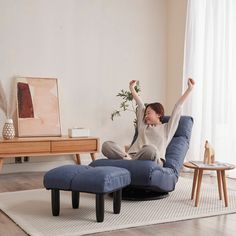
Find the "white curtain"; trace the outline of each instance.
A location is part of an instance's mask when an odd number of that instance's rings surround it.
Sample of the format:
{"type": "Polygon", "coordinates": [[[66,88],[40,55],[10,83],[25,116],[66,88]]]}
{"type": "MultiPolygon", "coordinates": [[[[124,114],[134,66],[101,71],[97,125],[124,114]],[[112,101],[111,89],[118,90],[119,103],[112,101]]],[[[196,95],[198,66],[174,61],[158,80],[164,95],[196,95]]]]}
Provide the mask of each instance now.
{"type": "MultiPolygon", "coordinates": [[[[203,160],[204,146],[206,139],[210,142],[215,150],[217,161],[227,162],[236,164],[236,0],[189,0],[188,2],[186,26],[184,68],[183,78],[183,87],[186,87],[187,78],[191,77],[196,81],[196,85],[192,95],[184,107],[184,113],[193,116],[194,120],[194,125],[190,149],[187,158],[189,160],[203,160]]],[[[229,171],[230,177],[236,177],[236,171],[229,171]]]]}

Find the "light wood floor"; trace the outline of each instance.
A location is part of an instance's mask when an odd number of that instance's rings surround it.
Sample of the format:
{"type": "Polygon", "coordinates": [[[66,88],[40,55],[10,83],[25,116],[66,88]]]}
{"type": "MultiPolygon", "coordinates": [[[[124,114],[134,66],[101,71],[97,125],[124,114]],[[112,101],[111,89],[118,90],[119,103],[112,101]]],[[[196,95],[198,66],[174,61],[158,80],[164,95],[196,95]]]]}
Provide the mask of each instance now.
{"type": "MultiPolygon", "coordinates": [[[[161,236],[170,235],[181,236],[185,235],[198,236],[204,235],[212,236],[210,235],[219,236],[232,236],[236,234],[236,214],[226,215],[213,217],[190,220],[171,223],[167,223],[154,225],[150,226],[134,228],[116,231],[93,234],[95,236],[141,236],[148,235],[152,236],[157,235],[163,235],[161,236]]],[[[26,173],[4,174],[0,174],[0,192],[6,192],[24,190],[35,189],[43,187],[42,181],[44,173],[34,173],[26,173]]],[[[23,236],[28,235],[23,231],[12,221],[2,212],[0,210],[0,236],[23,236]]],[[[236,189],[236,180],[227,179],[227,185],[231,187],[236,189]]],[[[212,177],[204,176],[204,180],[216,184],[216,178],[212,177]]],[[[181,175],[187,178],[193,178],[190,174],[181,175]]]]}

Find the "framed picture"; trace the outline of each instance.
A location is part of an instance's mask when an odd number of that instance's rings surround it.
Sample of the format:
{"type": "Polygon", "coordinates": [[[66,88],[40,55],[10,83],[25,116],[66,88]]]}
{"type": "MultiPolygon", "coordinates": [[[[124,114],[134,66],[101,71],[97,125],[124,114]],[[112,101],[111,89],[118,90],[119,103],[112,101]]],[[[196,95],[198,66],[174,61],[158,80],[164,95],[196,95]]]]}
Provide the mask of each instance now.
{"type": "Polygon", "coordinates": [[[60,113],[59,107],[59,103],[58,88],[57,79],[53,78],[42,78],[24,77],[16,78],[17,104],[17,120],[18,136],[21,137],[51,136],[61,136],[60,113]]]}

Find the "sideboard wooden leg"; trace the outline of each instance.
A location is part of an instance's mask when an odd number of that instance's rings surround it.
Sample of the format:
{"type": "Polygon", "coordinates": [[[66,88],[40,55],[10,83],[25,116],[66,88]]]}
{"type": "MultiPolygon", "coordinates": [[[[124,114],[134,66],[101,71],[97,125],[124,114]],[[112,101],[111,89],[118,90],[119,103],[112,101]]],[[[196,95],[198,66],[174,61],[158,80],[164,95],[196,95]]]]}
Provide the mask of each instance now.
{"type": "Polygon", "coordinates": [[[96,159],[95,153],[90,153],[92,161],[95,161],[96,159]]]}
{"type": "Polygon", "coordinates": [[[3,160],[4,159],[0,158],[0,172],[1,172],[3,164],[3,160]]]}
{"type": "Polygon", "coordinates": [[[76,160],[78,165],[82,165],[81,164],[80,154],[76,154],[76,160]]]}

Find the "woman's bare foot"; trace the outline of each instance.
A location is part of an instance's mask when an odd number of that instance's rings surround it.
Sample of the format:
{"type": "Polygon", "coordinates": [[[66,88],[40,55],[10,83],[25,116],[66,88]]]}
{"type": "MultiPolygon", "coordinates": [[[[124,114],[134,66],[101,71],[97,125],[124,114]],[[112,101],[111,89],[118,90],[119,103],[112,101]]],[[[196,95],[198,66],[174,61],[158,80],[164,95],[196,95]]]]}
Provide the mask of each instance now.
{"type": "Polygon", "coordinates": [[[132,158],[127,152],[126,155],[123,159],[126,160],[132,160],[132,158]]]}

